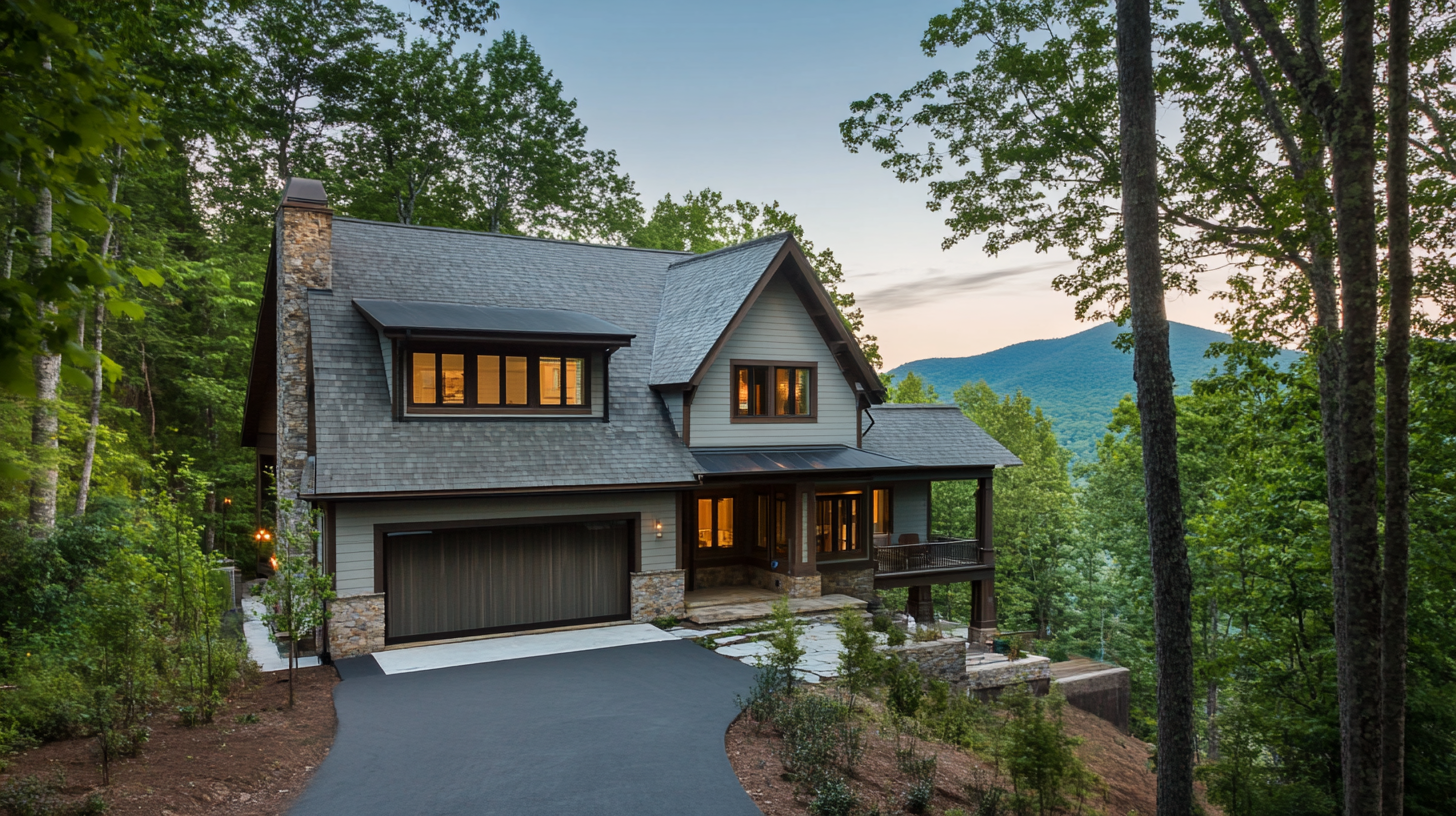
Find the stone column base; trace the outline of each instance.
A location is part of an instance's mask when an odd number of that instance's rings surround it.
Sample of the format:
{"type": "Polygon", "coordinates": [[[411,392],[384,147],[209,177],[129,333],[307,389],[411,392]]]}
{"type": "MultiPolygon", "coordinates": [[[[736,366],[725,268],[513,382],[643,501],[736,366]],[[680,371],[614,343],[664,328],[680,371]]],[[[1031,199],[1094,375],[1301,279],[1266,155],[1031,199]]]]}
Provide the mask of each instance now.
{"type": "Polygon", "coordinates": [[[783,583],[789,597],[794,598],[816,598],[822,596],[822,575],[817,574],[798,576],[789,575],[783,576],[783,583]]]}
{"type": "Polygon", "coordinates": [[[854,570],[826,571],[821,573],[823,594],[841,594],[874,603],[878,601],[874,588],[874,568],[868,567],[864,569],[854,570]]]}
{"type": "Polygon", "coordinates": [[[686,616],[685,593],[686,570],[676,569],[631,573],[631,620],[636,623],[647,623],[659,618],[671,616],[680,618],[686,616]]]}
{"type": "Polygon", "coordinates": [[[334,660],[363,655],[383,650],[385,633],[385,593],[375,593],[340,597],[329,602],[330,619],[327,624],[330,657],[334,660]]]}

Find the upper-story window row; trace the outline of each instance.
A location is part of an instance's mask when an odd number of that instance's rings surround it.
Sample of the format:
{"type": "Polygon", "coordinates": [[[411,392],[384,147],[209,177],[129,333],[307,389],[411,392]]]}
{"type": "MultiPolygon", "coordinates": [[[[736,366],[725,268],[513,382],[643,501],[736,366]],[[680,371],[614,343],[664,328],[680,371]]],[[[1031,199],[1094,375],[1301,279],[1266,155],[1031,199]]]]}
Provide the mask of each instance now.
{"type": "Polygon", "coordinates": [[[513,353],[491,349],[469,350],[411,350],[407,356],[410,411],[422,413],[585,413],[590,412],[590,383],[589,358],[576,353],[513,353]]]}
{"type": "Polygon", "coordinates": [[[733,414],[735,419],[805,421],[815,417],[815,365],[800,363],[777,364],[734,364],[734,407],[733,414]]]}

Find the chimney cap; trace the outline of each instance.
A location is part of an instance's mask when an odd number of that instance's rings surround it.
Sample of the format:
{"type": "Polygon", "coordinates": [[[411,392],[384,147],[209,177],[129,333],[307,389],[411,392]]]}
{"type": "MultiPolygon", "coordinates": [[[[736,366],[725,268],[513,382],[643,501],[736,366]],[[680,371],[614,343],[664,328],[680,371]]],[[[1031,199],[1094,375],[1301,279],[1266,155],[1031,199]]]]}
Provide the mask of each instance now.
{"type": "Polygon", "coordinates": [[[321,181],[313,179],[291,177],[286,181],[279,207],[298,207],[328,209],[327,196],[321,181]]]}

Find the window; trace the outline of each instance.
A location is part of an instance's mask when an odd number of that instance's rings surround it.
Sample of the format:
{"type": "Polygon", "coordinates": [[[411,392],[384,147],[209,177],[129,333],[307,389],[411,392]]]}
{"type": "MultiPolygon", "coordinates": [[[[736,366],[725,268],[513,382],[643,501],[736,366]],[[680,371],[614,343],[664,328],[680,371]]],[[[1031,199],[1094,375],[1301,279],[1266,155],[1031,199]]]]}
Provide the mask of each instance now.
{"type": "Polygon", "coordinates": [[[864,548],[861,541],[860,522],[861,506],[863,499],[863,493],[850,493],[817,496],[817,552],[823,555],[825,560],[832,560],[838,556],[846,556],[864,548]]]}
{"type": "Polygon", "coordinates": [[[803,420],[814,418],[814,366],[801,364],[734,364],[734,418],[803,420]]]}
{"type": "Polygon", "coordinates": [[[710,549],[727,550],[733,548],[733,509],[734,501],[732,497],[698,498],[697,520],[698,532],[698,549],[710,549]]]}
{"type": "Polygon", "coordinates": [[[889,488],[880,488],[872,491],[872,530],[875,535],[887,535],[892,532],[891,509],[891,493],[889,488]]]}
{"type": "Polygon", "coordinates": [[[773,559],[787,559],[788,551],[789,527],[786,495],[782,493],[770,494],[766,493],[756,496],[757,505],[756,532],[754,548],[757,552],[770,554],[773,559]]]}
{"type": "Polygon", "coordinates": [[[410,375],[409,408],[416,413],[521,413],[526,412],[589,413],[589,377],[587,357],[480,353],[440,349],[411,351],[408,356],[410,375]]]}

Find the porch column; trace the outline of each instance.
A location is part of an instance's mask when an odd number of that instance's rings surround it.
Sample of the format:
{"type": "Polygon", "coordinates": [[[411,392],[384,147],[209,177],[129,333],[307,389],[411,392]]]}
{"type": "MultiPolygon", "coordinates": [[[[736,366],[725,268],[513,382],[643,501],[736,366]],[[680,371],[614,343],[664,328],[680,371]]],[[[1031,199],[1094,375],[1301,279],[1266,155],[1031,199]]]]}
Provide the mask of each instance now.
{"type": "Polygon", "coordinates": [[[932,589],[931,585],[909,586],[907,613],[916,620],[917,624],[929,626],[935,624],[935,617],[933,604],[932,589]]]}
{"type": "MultiPolygon", "coordinates": [[[[969,641],[982,643],[993,638],[997,630],[995,605],[994,573],[992,569],[984,579],[972,583],[972,611],[968,635],[969,641]]],[[[976,499],[976,532],[980,553],[980,563],[988,567],[994,567],[995,555],[993,544],[993,477],[979,478],[976,499]]]]}
{"type": "Polygon", "coordinates": [[[817,571],[817,517],[816,489],[814,482],[800,482],[795,484],[791,514],[793,522],[792,551],[789,558],[788,587],[790,597],[819,597],[822,589],[821,577],[817,571]]]}

